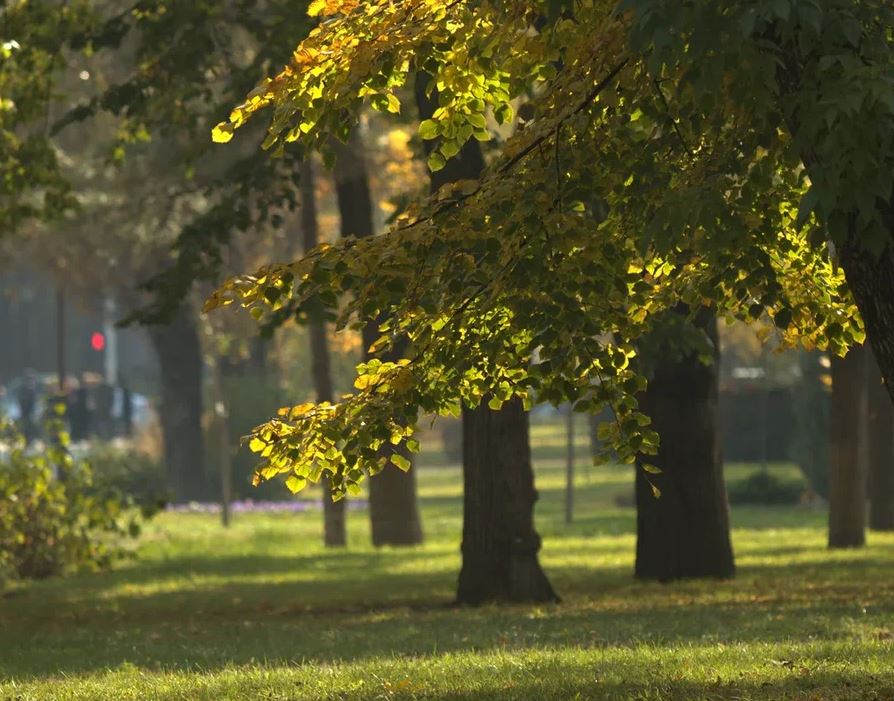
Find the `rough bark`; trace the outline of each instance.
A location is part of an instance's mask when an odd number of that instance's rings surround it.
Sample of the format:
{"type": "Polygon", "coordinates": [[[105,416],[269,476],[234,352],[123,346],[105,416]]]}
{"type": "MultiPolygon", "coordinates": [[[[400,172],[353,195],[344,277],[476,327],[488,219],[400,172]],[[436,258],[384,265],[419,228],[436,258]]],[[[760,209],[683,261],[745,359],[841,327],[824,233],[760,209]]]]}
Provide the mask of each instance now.
{"type": "Polygon", "coordinates": [[[203,367],[199,334],[193,311],[184,303],[173,317],[168,325],[151,327],[150,334],[158,356],[161,374],[162,398],[159,414],[163,435],[163,449],[169,484],[177,501],[202,499],[206,497],[204,444],[201,419],[203,410],[202,381],[203,367]]]}
{"type": "Polygon", "coordinates": [[[833,355],[831,360],[832,396],[830,415],[829,458],[829,548],[859,547],[865,544],[866,493],[866,457],[865,453],[866,403],[865,378],[866,348],[856,346],[843,359],[833,355]]]}
{"type": "Polygon", "coordinates": [[[729,513],[723,477],[718,420],[718,343],[716,317],[706,310],[698,315],[697,323],[715,345],[714,362],[706,366],[694,353],[682,359],[675,359],[671,353],[659,351],[650,383],[640,402],[641,409],[651,418],[661,440],[659,454],[645,460],[663,470],[659,475],[648,474],[638,465],[636,472],[637,540],[635,573],[638,578],[667,582],[684,578],[714,577],[725,578],[733,576],[735,569],[729,530],[729,513]],[[660,498],[655,498],[650,481],[661,490],[660,498]]]}
{"type": "Polygon", "coordinates": [[[538,556],[541,540],[532,523],[536,498],[528,437],[528,417],[519,400],[512,400],[499,411],[475,409],[463,411],[464,516],[462,546],[462,566],[458,581],[457,602],[476,605],[491,601],[528,602],[559,601],[557,596],[539,563],[538,556]]]}
{"type": "MultiPolygon", "coordinates": [[[[415,470],[404,472],[389,463],[383,471],[369,481],[369,495],[372,541],[375,546],[390,545],[414,545],[422,542],[423,538],[421,520],[418,507],[415,470]]],[[[336,193],[341,220],[341,232],[343,236],[368,237],[374,234],[372,210],[372,201],[364,155],[364,146],[356,129],[348,145],[335,144],[337,155],[335,170],[336,193]]],[[[378,337],[378,323],[372,321],[363,329],[364,358],[368,358],[368,349],[378,337]]],[[[393,353],[399,355],[398,350],[393,353]]]]}
{"type": "Polygon", "coordinates": [[[866,375],[867,379],[868,428],[868,463],[869,529],[881,531],[894,531],[894,408],[882,381],[878,366],[872,353],[867,353],[866,375]]]}
{"type": "MultiPolygon", "coordinates": [[[[317,402],[331,402],[334,395],[331,374],[330,355],[325,322],[321,320],[312,320],[308,326],[312,374],[317,402]]],[[[300,181],[301,203],[301,225],[303,250],[307,252],[319,244],[318,221],[315,192],[316,182],[314,162],[308,158],[302,164],[300,181]]],[[[326,547],[343,547],[347,546],[346,525],[346,498],[333,502],[331,489],[328,479],[323,479],[322,484],[323,495],[324,543],[326,547]]]]}
{"type": "MultiPolygon", "coordinates": [[[[534,507],[537,497],[530,451],[528,415],[518,401],[510,402],[498,411],[490,410],[484,401],[477,409],[464,409],[462,422],[464,509],[461,570],[458,582],[457,599],[459,603],[475,605],[490,601],[529,602],[559,601],[557,596],[540,565],[538,557],[541,541],[534,527],[534,507]]],[[[478,141],[468,142],[442,170],[432,174],[430,186],[433,192],[449,182],[478,178],[485,165],[478,141]]],[[[425,95],[425,77],[416,80],[416,101],[420,119],[430,118],[436,106],[434,97],[425,95]]],[[[427,150],[433,142],[426,142],[427,150]]]]}

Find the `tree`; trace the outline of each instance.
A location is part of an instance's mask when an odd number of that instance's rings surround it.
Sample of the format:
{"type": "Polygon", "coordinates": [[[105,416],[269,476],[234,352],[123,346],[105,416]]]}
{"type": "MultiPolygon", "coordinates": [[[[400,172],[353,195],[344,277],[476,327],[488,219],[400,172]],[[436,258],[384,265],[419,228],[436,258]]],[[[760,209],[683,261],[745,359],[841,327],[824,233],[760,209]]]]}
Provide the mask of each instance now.
{"type": "Polygon", "coordinates": [[[400,88],[415,69],[431,73],[439,90],[438,110],[418,127],[421,138],[435,142],[428,165],[438,171],[471,139],[493,139],[495,124],[511,120],[516,98],[524,103],[519,129],[477,183],[462,182],[408,211],[386,235],[317,250],[301,261],[232,279],[209,301],[208,308],[236,301],[263,317],[282,309],[328,302],[343,326],[388,317],[377,352],[408,336],[414,354],[395,362],[376,357],[359,367],[356,394],[332,407],[302,407],[257,429],[254,445],[263,455],[262,471],[312,477],[327,471],[336,489],[349,489],[382,466],[376,447],[389,442],[410,444],[418,411],[454,413],[482,402],[570,400],[589,412],[609,404],[616,417],[603,436],[623,461],[656,453],[658,439],[636,401],[645,379],[630,361],[658,318],[684,302],[694,318],[708,305],[724,316],[751,319],[768,313],[785,341],[841,352],[864,336],[848,287],[853,291],[889,386],[894,366],[888,307],[892,300],[886,204],[892,192],[894,103],[889,82],[891,9],[886,3],[837,0],[820,5],[811,0],[680,4],[666,0],[626,0],[617,8],[607,3],[550,2],[359,3],[335,0],[310,6],[331,16],[302,42],[285,71],[263,83],[213,133],[221,142],[266,107],[275,106],[266,144],[276,153],[290,144],[327,151],[332,137],[348,134],[364,101],[384,113],[401,110],[400,88]],[[331,303],[346,291],[354,296],[346,306],[331,303]],[[832,259],[830,236],[848,284],[832,259]]]}
{"type": "Polygon", "coordinates": [[[201,421],[203,410],[202,381],[203,373],[201,342],[195,318],[187,308],[182,308],[168,325],[152,326],[150,334],[157,352],[161,369],[162,397],[159,414],[164,440],[164,460],[169,480],[177,500],[203,500],[207,498],[203,436],[201,421]]]}
{"type": "MultiPolygon", "coordinates": [[[[334,398],[330,365],[330,354],[325,320],[317,319],[309,322],[308,327],[312,372],[317,402],[332,402],[334,398]]],[[[306,253],[316,247],[319,241],[316,200],[316,181],[314,160],[308,159],[302,164],[300,181],[301,193],[301,227],[303,238],[303,249],[306,253]]],[[[324,544],[329,547],[343,547],[347,546],[346,523],[346,501],[333,499],[327,480],[323,480],[324,544]]]]}
{"type": "Polygon", "coordinates": [[[866,382],[866,362],[869,349],[864,347],[854,347],[845,357],[832,359],[831,369],[832,383],[832,397],[830,414],[829,453],[829,548],[861,547],[865,544],[866,496],[866,382]]]}
{"type": "MultiPolygon", "coordinates": [[[[457,602],[465,604],[479,604],[489,601],[537,602],[559,600],[538,561],[541,539],[534,527],[534,507],[537,497],[529,441],[529,416],[517,399],[494,411],[484,403],[475,408],[465,408],[462,413],[462,457],[464,492],[464,509],[462,547],[462,565],[457,586],[457,602]]],[[[431,174],[430,188],[433,193],[455,182],[478,179],[484,169],[484,160],[479,143],[469,142],[439,171],[431,174]]],[[[437,107],[438,93],[426,75],[419,74],[414,87],[416,105],[421,120],[431,120],[437,107]]]]}
{"type": "MultiPolygon", "coordinates": [[[[716,317],[709,310],[701,310],[693,330],[669,322],[666,337],[650,338],[652,345],[643,355],[654,368],[640,404],[661,439],[658,452],[636,475],[637,528],[636,577],[667,582],[682,578],[705,577],[727,578],[735,574],[718,425],[718,380],[719,348],[716,317]],[[684,343],[680,359],[680,336],[693,331],[704,333],[706,360],[684,343]],[[660,479],[661,489],[654,485],[660,479]]],[[[688,315],[685,309],[670,318],[671,322],[688,315]]]]}
{"type": "MultiPolygon", "coordinates": [[[[388,459],[393,453],[399,456],[397,461],[383,466],[379,479],[369,485],[369,499],[372,539],[374,545],[414,545],[422,542],[423,534],[417,499],[415,473],[409,469],[409,455],[400,447],[383,446],[380,450],[381,457],[388,459]]],[[[346,145],[336,145],[337,157],[334,174],[343,237],[369,238],[374,234],[372,202],[362,140],[357,132],[346,145]]],[[[366,323],[362,331],[364,361],[372,357],[369,350],[378,338],[379,319],[366,323]]],[[[393,360],[403,356],[403,341],[395,345],[388,357],[393,360]]]]}
{"type": "Polygon", "coordinates": [[[894,530],[894,411],[880,376],[877,364],[871,351],[866,352],[866,385],[868,412],[868,468],[869,526],[871,530],[886,531],[894,530]]]}

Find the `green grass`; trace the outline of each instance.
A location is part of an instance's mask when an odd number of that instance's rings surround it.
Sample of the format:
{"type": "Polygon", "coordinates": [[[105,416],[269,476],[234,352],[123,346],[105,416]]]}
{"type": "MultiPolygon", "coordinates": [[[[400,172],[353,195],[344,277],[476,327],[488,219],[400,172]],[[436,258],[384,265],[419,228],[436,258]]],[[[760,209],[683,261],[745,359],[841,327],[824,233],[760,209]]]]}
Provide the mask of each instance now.
{"type": "MultiPolygon", "coordinates": [[[[241,515],[227,532],[211,516],[164,514],[148,527],[136,560],[109,572],[19,586],[0,597],[0,701],[88,699],[208,700],[379,699],[855,699],[894,699],[894,536],[873,534],[864,550],[831,553],[825,549],[825,513],[805,508],[733,509],[734,543],[740,572],[734,581],[658,585],[633,582],[634,511],[614,505],[618,496],[630,494],[631,470],[617,467],[585,468],[581,449],[576,522],[568,528],[562,522],[563,470],[554,429],[538,426],[538,524],[544,536],[543,562],[564,600],[561,605],[457,609],[449,606],[459,562],[460,476],[456,467],[429,467],[418,470],[427,542],[418,550],[371,549],[366,512],[350,513],[351,549],[338,554],[320,547],[320,515],[241,515]]],[[[752,468],[731,466],[730,479],[741,479],[752,468]]],[[[435,453],[422,462],[439,463],[435,453]]]]}

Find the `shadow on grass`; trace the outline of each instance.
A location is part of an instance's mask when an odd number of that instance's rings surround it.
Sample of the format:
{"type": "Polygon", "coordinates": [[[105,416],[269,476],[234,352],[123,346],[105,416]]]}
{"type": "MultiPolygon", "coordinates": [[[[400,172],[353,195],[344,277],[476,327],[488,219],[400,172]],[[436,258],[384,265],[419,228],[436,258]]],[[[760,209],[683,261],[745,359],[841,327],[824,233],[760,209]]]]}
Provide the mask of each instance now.
{"type": "Polygon", "coordinates": [[[74,578],[62,586],[31,586],[0,605],[0,677],[22,679],[91,672],[130,663],[147,668],[211,670],[263,660],[286,663],[368,659],[379,656],[554,647],[600,647],[714,641],[726,644],[818,638],[830,640],[849,634],[841,622],[862,615],[862,626],[879,626],[894,615],[894,586],[889,559],[854,559],[859,577],[845,560],[745,567],[737,580],[725,582],[684,582],[669,586],[634,582],[627,567],[554,566],[549,571],[567,602],[559,606],[455,608],[450,605],[456,575],[448,562],[440,569],[427,566],[423,572],[406,571],[422,560],[439,556],[427,550],[316,554],[286,558],[249,555],[224,558],[179,558],[153,566],[140,566],[101,576],[74,578]],[[160,581],[155,589],[138,586],[160,581]]]}

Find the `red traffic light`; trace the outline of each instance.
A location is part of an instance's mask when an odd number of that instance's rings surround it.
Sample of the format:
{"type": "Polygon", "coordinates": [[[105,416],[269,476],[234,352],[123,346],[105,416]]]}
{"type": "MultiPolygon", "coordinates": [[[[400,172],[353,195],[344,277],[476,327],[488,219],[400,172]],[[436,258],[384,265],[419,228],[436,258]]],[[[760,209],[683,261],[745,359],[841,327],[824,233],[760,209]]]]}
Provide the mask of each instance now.
{"type": "Polygon", "coordinates": [[[106,341],[104,334],[100,332],[94,332],[91,336],[90,342],[91,348],[95,351],[99,352],[105,349],[106,341]]]}

